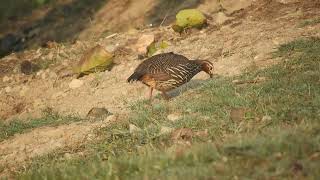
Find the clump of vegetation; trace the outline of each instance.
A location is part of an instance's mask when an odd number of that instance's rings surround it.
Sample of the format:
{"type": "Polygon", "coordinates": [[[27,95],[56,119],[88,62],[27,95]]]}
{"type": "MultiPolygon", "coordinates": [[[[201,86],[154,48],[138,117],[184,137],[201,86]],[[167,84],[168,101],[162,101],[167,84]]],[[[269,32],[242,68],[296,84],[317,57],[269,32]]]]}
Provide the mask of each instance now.
{"type": "Polygon", "coordinates": [[[320,18],[314,18],[316,19],[307,20],[301,23],[301,24],[298,26],[302,28],[303,27],[315,25],[320,23],[320,18]]]}
{"type": "Polygon", "coordinates": [[[199,29],[205,26],[206,24],[206,18],[203,13],[196,9],[186,9],[179,11],[176,16],[176,22],[172,27],[174,31],[181,33],[184,29],[189,28],[199,28],[199,29]]]}
{"type": "Polygon", "coordinates": [[[97,132],[101,138],[98,142],[87,146],[88,150],[88,156],[69,160],[62,160],[57,156],[52,156],[36,161],[25,171],[18,175],[21,179],[140,179],[202,179],[206,178],[229,179],[235,178],[262,179],[270,179],[315,178],[320,176],[319,168],[320,160],[320,123],[319,119],[320,93],[320,38],[314,38],[297,40],[281,46],[275,54],[284,60],[271,68],[247,73],[237,77],[210,80],[201,87],[186,93],[167,103],[162,101],[151,106],[144,102],[138,102],[132,106],[132,113],[129,119],[118,122],[97,132]],[[171,121],[166,117],[173,113],[178,113],[182,116],[175,121],[171,121]],[[133,125],[138,128],[133,132],[129,127],[133,125]],[[264,81],[252,81],[258,77],[264,81]],[[244,83],[235,84],[235,79],[244,83]]]}
{"type": "Polygon", "coordinates": [[[77,117],[67,116],[62,116],[55,112],[54,112],[50,109],[45,109],[43,112],[43,117],[41,118],[28,120],[24,121],[18,120],[13,120],[7,123],[0,121],[0,142],[16,134],[25,132],[34,128],[42,127],[47,126],[57,126],[63,124],[67,124],[73,122],[81,121],[83,119],[81,119],[77,117]]]}

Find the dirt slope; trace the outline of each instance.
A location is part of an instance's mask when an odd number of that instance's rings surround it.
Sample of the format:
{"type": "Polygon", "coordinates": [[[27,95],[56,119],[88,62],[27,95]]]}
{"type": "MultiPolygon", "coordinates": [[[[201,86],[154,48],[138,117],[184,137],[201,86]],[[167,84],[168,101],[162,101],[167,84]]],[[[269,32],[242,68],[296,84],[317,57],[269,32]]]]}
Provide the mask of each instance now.
{"type": "MultiPolygon", "coordinates": [[[[141,61],[137,57],[137,53],[131,50],[137,38],[144,34],[154,34],[161,39],[167,40],[170,45],[164,52],[171,52],[180,53],[192,59],[208,59],[214,63],[217,75],[226,76],[231,76],[239,74],[246,68],[262,68],[273,64],[278,61],[272,58],[272,52],[281,44],[300,37],[320,36],[320,24],[298,28],[303,20],[320,16],[320,5],[315,2],[296,2],[256,1],[254,4],[242,10],[236,11],[228,15],[228,20],[220,25],[214,24],[218,14],[214,13],[210,14],[213,18],[210,22],[210,26],[204,30],[191,32],[187,35],[181,36],[173,32],[169,26],[158,28],[152,28],[139,31],[132,31],[117,34],[111,38],[107,36],[95,41],[78,41],[70,46],[59,45],[54,48],[33,50],[11,55],[0,60],[0,118],[9,121],[14,118],[24,119],[40,116],[42,109],[49,107],[62,114],[71,114],[85,117],[88,111],[93,107],[104,107],[116,115],[124,115],[129,111],[128,107],[131,102],[146,98],[147,88],[140,83],[130,84],[126,83],[126,79],[141,61]],[[110,71],[92,74],[79,79],[84,83],[80,88],[72,89],[68,85],[76,77],[67,75],[71,72],[71,65],[78,61],[84,51],[96,44],[100,44],[108,49],[115,49],[117,65],[110,71]],[[24,60],[31,60],[35,62],[45,60],[52,63],[47,70],[43,70],[34,75],[25,76],[18,71],[18,63],[24,60]]],[[[58,127],[49,127],[38,129],[28,133],[15,136],[8,140],[1,142],[0,146],[1,152],[9,152],[0,154],[1,158],[0,163],[5,162],[9,167],[16,162],[22,162],[35,156],[51,152],[57,148],[74,146],[83,142],[85,137],[102,123],[91,123],[65,125],[58,127]]],[[[193,79],[207,79],[205,73],[201,73],[193,79]]]]}

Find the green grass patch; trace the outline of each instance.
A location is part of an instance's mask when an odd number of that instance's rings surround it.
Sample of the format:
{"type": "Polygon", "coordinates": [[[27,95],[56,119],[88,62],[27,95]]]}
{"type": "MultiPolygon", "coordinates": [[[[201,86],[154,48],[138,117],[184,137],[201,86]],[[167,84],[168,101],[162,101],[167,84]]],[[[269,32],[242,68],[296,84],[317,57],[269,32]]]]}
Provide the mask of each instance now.
{"type": "Polygon", "coordinates": [[[283,57],[281,62],[267,69],[250,72],[237,77],[229,78],[220,78],[208,81],[202,86],[194,90],[189,91],[169,102],[157,101],[151,106],[145,102],[138,102],[132,105],[132,111],[128,119],[118,122],[97,132],[101,138],[97,143],[87,145],[86,156],[68,160],[55,156],[34,162],[28,169],[23,171],[17,176],[21,179],[166,179],[206,179],[210,178],[223,179],[290,179],[294,178],[303,179],[316,179],[320,177],[319,169],[320,161],[320,53],[320,38],[310,38],[293,41],[280,47],[274,55],[283,57]],[[173,113],[179,114],[180,118],[175,121],[171,121],[166,117],[173,113]],[[136,132],[130,132],[130,126],[134,125],[139,128],[136,132]],[[166,133],[162,129],[171,129],[173,133],[166,133]],[[244,82],[237,85],[234,80],[244,82]],[[253,81],[260,78],[263,81],[253,81]]]}
{"type": "Polygon", "coordinates": [[[34,128],[42,127],[47,126],[57,126],[63,124],[67,124],[73,122],[81,121],[82,119],[77,117],[69,116],[62,116],[57,113],[50,111],[52,110],[47,110],[45,111],[44,112],[43,117],[38,119],[33,119],[24,121],[18,120],[14,120],[7,123],[0,121],[0,142],[14,135],[19,133],[23,133],[34,128]]]}
{"type": "Polygon", "coordinates": [[[303,27],[315,25],[320,23],[320,18],[314,18],[316,19],[305,20],[304,22],[300,23],[298,27],[303,28],[303,27]]]}

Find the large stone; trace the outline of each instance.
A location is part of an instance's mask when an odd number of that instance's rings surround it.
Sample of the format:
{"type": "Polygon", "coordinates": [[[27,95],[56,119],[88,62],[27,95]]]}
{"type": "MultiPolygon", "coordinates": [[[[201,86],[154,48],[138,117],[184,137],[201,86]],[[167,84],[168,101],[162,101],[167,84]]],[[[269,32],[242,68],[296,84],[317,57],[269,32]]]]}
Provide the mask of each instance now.
{"type": "Polygon", "coordinates": [[[104,49],[102,46],[98,45],[96,46],[85,53],[79,63],[74,67],[74,71],[79,74],[81,75],[85,75],[96,72],[104,71],[111,68],[111,67],[113,63],[113,54],[112,54],[104,49]]]}

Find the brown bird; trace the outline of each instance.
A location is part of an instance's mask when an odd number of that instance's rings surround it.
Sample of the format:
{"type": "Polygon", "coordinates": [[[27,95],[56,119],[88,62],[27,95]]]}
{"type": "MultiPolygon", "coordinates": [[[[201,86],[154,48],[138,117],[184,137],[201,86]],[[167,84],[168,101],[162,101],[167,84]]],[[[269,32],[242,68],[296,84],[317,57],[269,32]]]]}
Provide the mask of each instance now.
{"type": "Polygon", "coordinates": [[[186,83],[192,79],[195,75],[202,71],[206,72],[208,74],[212,77],[214,68],[212,62],[205,60],[191,60],[181,55],[175,54],[171,52],[156,55],[149,58],[144,61],[136,68],[134,72],[127,80],[128,82],[139,81],[150,87],[150,101],[152,98],[152,93],[153,89],[161,91],[164,98],[168,100],[169,98],[166,92],[176,88],[186,83]]]}

